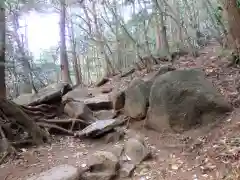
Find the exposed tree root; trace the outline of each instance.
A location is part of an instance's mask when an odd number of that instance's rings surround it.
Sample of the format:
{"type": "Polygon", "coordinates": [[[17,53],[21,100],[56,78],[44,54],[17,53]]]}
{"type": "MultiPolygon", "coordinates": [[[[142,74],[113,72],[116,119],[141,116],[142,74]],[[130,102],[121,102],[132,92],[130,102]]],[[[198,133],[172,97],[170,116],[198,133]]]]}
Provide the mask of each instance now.
{"type": "Polygon", "coordinates": [[[59,131],[67,134],[73,136],[74,134],[72,131],[68,130],[65,129],[57,125],[48,123],[41,122],[37,122],[38,125],[42,127],[48,128],[50,131],[50,129],[54,129],[59,130],[59,131]]]}
{"type": "Polygon", "coordinates": [[[39,127],[24,111],[22,111],[21,107],[14,103],[5,99],[1,99],[0,102],[0,107],[1,111],[0,112],[2,117],[7,118],[6,121],[16,124],[23,128],[33,139],[36,144],[40,144],[45,143],[43,142],[49,139],[49,138],[46,132],[39,127]]]}
{"type": "Polygon", "coordinates": [[[43,118],[48,119],[53,118],[57,116],[58,108],[57,106],[53,105],[41,104],[43,105],[33,106],[21,106],[21,109],[27,114],[31,117],[33,117],[36,121],[36,119],[43,118]]]}
{"type": "Polygon", "coordinates": [[[24,106],[18,105],[13,102],[6,99],[0,99],[0,133],[1,137],[0,142],[0,156],[0,164],[5,161],[8,156],[16,153],[15,148],[23,147],[24,146],[33,144],[37,145],[41,144],[45,142],[49,142],[50,134],[57,133],[69,135],[74,137],[74,131],[78,131],[91,124],[87,122],[80,119],[52,119],[59,116],[59,112],[62,114],[61,108],[63,103],[58,106],[54,105],[44,104],[33,106],[24,106]]]}
{"type": "Polygon", "coordinates": [[[0,144],[1,148],[0,146],[0,152],[4,153],[3,154],[0,160],[0,164],[2,164],[2,162],[9,156],[7,155],[15,154],[16,152],[15,148],[11,145],[7,139],[1,126],[0,127],[1,142],[0,144]]]}

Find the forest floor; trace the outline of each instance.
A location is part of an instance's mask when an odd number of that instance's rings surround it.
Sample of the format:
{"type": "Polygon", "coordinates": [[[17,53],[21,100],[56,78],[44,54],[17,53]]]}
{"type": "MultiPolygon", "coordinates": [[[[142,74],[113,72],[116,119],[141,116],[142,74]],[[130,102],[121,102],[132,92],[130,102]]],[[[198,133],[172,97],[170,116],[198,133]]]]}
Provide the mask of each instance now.
{"type": "MultiPolygon", "coordinates": [[[[213,44],[200,51],[201,55],[195,59],[189,56],[182,58],[176,62],[175,66],[179,68],[184,68],[191,67],[204,69],[208,79],[212,81],[235,107],[233,112],[229,114],[227,118],[216,125],[211,125],[193,129],[182,134],[161,134],[154,131],[143,128],[143,121],[139,121],[131,123],[129,128],[136,130],[145,136],[145,138],[152,150],[153,154],[153,158],[144,162],[137,167],[131,179],[136,180],[154,179],[179,180],[211,180],[230,179],[235,180],[240,179],[240,120],[240,109],[237,108],[239,95],[237,84],[239,80],[238,73],[239,69],[235,67],[226,67],[228,61],[223,57],[219,57],[220,49],[217,45],[213,44]]],[[[85,166],[84,162],[88,155],[97,150],[107,148],[113,144],[108,144],[102,139],[94,140],[82,140],[69,137],[63,137],[55,136],[52,144],[39,147],[33,147],[26,149],[21,149],[22,152],[15,159],[0,166],[0,180],[23,180],[32,175],[43,171],[59,164],[69,164],[80,167],[85,166]]]]}

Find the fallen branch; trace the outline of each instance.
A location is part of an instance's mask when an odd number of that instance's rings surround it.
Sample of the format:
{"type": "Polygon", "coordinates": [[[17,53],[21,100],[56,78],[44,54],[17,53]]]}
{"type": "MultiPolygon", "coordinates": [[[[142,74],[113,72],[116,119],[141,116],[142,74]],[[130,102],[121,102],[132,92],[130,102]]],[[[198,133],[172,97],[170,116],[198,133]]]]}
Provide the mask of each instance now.
{"type": "Polygon", "coordinates": [[[66,123],[72,123],[74,120],[74,122],[78,122],[82,124],[88,126],[86,125],[90,125],[91,124],[83,120],[79,119],[40,119],[42,120],[37,120],[37,122],[53,123],[63,124],[66,123]]]}

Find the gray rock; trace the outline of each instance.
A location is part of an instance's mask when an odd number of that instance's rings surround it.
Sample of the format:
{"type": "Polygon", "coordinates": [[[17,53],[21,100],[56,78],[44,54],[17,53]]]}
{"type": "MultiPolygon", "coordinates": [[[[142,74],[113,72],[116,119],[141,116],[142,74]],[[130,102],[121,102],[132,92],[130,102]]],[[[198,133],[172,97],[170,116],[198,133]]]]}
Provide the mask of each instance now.
{"type": "Polygon", "coordinates": [[[131,163],[135,164],[136,165],[140,163],[150,155],[150,153],[146,144],[137,139],[133,138],[131,138],[127,140],[124,147],[125,154],[127,157],[127,159],[131,161],[131,163]]]}
{"type": "Polygon", "coordinates": [[[66,104],[64,108],[64,113],[65,113],[70,117],[72,118],[86,120],[88,122],[92,122],[92,123],[96,121],[97,120],[94,116],[93,112],[88,108],[89,107],[82,102],[73,101],[66,103],[66,104]]]}
{"type": "Polygon", "coordinates": [[[87,161],[87,165],[89,168],[89,170],[83,173],[81,177],[81,179],[86,180],[109,180],[116,176],[116,174],[119,168],[119,161],[117,156],[111,152],[105,151],[98,151],[88,157],[87,161]]]}
{"type": "Polygon", "coordinates": [[[129,87],[128,88],[125,92],[125,102],[124,111],[126,115],[132,118],[137,119],[141,119],[145,117],[146,116],[149,99],[150,90],[152,83],[151,81],[144,82],[143,80],[136,79],[131,82],[129,87]]]}
{"type": "Polygon", "coordinates": [[[88,98],[89,98],[89,93],[88,88],[84,87],[76,87],[76,88],[69,92],[63,96],[62,101],[66,101],[68,99],[74,99],[76,101],[83,101],[88,98]]]}
{"type": "Polygon", "coordinates": [[[91,137],[97,137],[102,135],[106,133],[107,132],[111,131],[114,127],[121,125],[123,122],[124,124],[124,119],[123,121],[116,119],[110,119],[106,120],[99,120],[93,123],[82,130],[78,132],[75,133],[75,137],[82,137],[86,136],[91,137]]]}
{"type": "Polygon", "coordinates": [[[124,132],[114,131],[115,132],[110,133],[105,136],[105,142],[108,143],[115,143],[121,140],[124,136],[124,132]]]}
{"type": "Polygon", "coordinates": [[[94,97],[90,98],[84,100],[84,102],[90,109],[95,111],[100,110],[108,110],[113,108],[111,99],[109,95],[107,94],[99,94],[94,97]]]}
{"type": "Polygon", "coordinates": [[[119,162],[118,157],[111,152],[107,151],[97,151],[89,157],[87,161],[87,165],[91,170],[89,171],[93,172],[102,171],[106,171],[110,172],[115,173],[119,167],[119,162]]]}
{"type": "Polygon", "coordinates": [[[123,91],[119,91],[121,92],[113,92],[111,96],[112,103],[113,105],[113,109],[115,110],[119,110],[124,108],[125,100],[125,92],[123,91]]]}
{"type": "Polygon", "coordinates": [[[115,176],[116,175],[110,172],[86,172],[81,175],[81,179],[79,180],[112,180],[115,176]]]}
{"type": "Polygon", "coordinates": [[[62,100],[62,96],[64,96],[67,92],[71,90],[71,88],[69,84],[65,83],[55,83],[39,90],[37,94],[25,94],[21,95],[13,100],[16,104],[23,105],[37,105],[47,103],[51,101],[53,102],[60,101],[62,100]]]}
{"type": "Polygon", "coordinates": [[[154,82],[154,80],[155,80],[157,76],[167,73],[167,72],[176,70],[176,68],[170,65],[163,65],[165,66],[158,67],[158,70],[150,73],[145,76],[144,76],[143,80],[146,81],[150,81],[154,82]]]}
{"type": "Polygon", "coordinates": [[[102,110],[94,112],[94,116],[98,119],[101,120],[110,119],[115,118],[113,117],[117,114],[112,110],[102,110]]]}
{"type": "Polygon", "coordinates": [[[60,165],[55,167],[54,167],[51,169],[34,176],[27,179],[28,180],[79,180],[80,176],[80,172],[76,167],[69,165],[60,165]]]}
{"type": "Polygon", "coordinates": [[[186,70],[178,70],[169,72],[157,77],[151,89],[150,98],[150,102],[146,123],[147,126],[160,132],[167,131],[172,129],[176,131],[181,131],[189,129],[194,126],[200,124],[208,123],[216,120],[219,115],[221,116],[226,112],[230,111],[231,109],[230,105],[226,102],[220,93],[214,88],[212,84],[205,79],[204,73],[199,70],[190,69],[186,70]]]}
{"type": "Polygon", "coordinates": [[[135,165],[130,162],[126,161],[128,162],[123,162],[125,163],[121,164],[121,167],[119,171],[119,177],[122,178],[126,178],[131,176],[134,169],[135,169],[135,165]]]}

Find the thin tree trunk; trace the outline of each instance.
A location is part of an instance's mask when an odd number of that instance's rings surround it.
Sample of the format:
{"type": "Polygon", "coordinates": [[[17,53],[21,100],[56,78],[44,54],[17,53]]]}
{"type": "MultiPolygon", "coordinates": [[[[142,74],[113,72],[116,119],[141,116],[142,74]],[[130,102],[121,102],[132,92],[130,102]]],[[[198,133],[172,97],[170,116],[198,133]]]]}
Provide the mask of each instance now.
{"type": "Polygon", "coordinates": [[[156,16],[156,24],[155,29],[156,43],[156,48],[157,52],[160,52],[161,50],[161,38],[160,34],[161,30],[160,32],[161,27],[160,29],[160,24],[157,17],[159,16],[157,14],[156,16]]]}
{"type": "Polygon", "coordinates": [[[209,3],[211,2],[207,2],[204,0],[203,3],[203,4],[206,8],[212,24],[217,33],[218,38],[217,39],[220,44],[223,45],[223,43],[221,39],[220,40],[221,35],[221,31],[219,27],[216,22],[215,18],[214,18],[212,13],[213,13],[211,9],[208,4],[209,3]]]}
{"type": "Polygon", "coordinates": [[[80,65],[78,65],[78,59],[76,49],[76,41],[74,33],[73,24],[72,20],[70,19],[69,18],[70,23],[70,27],[69,25],[68,28],[69,26],[68,31],[70,34],[70,39],[71,43],[70,41],[72,52],[72,56],[73,62],[72,60],[73,66],[73,67],[75,74],[76,85],[78,85],[82,83],[82,76],[81,72],[80,65]]]}
{"type": "Polygon", "coordinates": [[[25,90],[29,93],[33,91],[35,92],[33,93],[37,93],[37,91],[34,84],[31,70],[31,66],[29,62],[29,58],[26,53],[24,48],[23,35],[21,35],[21,40],[18,33],[20,27],[19,26],[19,16],[18,12],[13,12],[14,19],[13,20],[14,36],[17,43],[18,51],[18,52],[21,57],[20,56],[21,65],[23,66],[24,74],[24,92],[25,94],[25,90]]]}
{"type": "Polygon", "coordinates": [[[69,67],[67,54],[66,45],[66,40],[65,36],[66,32],[65,28],[66,20],[66,4],[65,0],[61,0],[61,4],[60,21],[60,54],[60,59],[61,67],[62,79],[63,81],[72,84],[69,71],[69,67]]]}
{"type": "Polygon", "coordinates": [[[0,98],[4,98],[6,97],[6,93],[5,76],[5,29],[5,8],[3,7],[3,3],[0,3],[0,79],[0,98]]]}
{"type": "Polygon", "coordinates": [[[160,14],[159,17],[160,24],[161,30],[161,42],[164,54],[165,52],[167,56],[170,55],[169,45],[168,43],[167,34],[167,30],[165,24],[164,15],[164,11],[159,4],[158,0],[153,0],[154,7],[155,5],[158,10],[160,14]]]}

